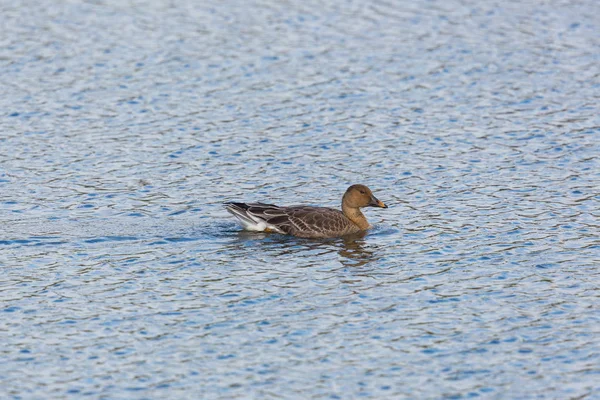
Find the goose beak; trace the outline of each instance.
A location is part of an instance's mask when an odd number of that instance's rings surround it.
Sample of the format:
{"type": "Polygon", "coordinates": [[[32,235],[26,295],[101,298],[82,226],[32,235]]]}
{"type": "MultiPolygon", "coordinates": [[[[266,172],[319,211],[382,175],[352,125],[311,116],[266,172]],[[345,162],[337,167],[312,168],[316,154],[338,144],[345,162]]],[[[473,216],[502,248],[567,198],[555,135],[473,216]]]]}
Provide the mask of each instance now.
{"type": "Polygon", "coordinates": [[[373,196],[371,196],[371,200],[370,201],[369,206],[373,207],[388,208],[384,203],[373,196]]]}

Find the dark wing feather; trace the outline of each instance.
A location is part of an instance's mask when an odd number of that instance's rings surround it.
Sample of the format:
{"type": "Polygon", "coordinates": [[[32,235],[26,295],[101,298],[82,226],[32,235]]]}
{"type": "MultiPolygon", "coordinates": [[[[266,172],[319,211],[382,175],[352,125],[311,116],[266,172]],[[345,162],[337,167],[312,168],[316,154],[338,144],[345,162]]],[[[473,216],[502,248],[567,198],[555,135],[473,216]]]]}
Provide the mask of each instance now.
{"type": "Polygon", "coordinates": [[[268,224],[274,226],[284,233],[290,233],[290,223],[289,218],[286,212],[286,208],[270,204],[258,203],[250,203],[245,205],[248,207],[246,211],[250,214],[263,220],[268,224]]]}

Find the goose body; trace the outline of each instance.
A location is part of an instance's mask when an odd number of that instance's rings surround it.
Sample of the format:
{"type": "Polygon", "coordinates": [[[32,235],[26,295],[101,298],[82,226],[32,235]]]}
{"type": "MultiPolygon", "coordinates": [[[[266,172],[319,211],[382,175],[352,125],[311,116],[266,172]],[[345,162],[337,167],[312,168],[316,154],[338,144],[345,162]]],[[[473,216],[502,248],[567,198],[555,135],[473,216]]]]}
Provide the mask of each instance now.
{"type": "Polygon", "coordinates": [[[388,208],[384,203],[375,198],[370,189],[363,185],[352,185],[347,190],[342,199],[342,210],[324,207],[304,206],[282,206],[260,203],[243,203],[233,202],[225,204],[227,211],[234,215],[244,229],[252,231],[273,232],[307,238],[322,238],[344,236],[367,230],[371,227],[359,208],[369,206],[388,208]]]}

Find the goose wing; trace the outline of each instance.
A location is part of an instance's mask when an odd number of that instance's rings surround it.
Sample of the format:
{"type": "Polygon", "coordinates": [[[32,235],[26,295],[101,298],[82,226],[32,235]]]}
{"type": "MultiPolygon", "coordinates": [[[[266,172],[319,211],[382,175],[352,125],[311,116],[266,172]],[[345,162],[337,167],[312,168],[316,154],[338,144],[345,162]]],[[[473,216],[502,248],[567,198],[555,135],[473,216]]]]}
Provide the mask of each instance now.
{"type": "Polygon", "coordinates": [[[229,212],[236,216],[245,229],[257,231],[271,231],[309,238],[318,238],[339,236],[359,231],[358,227],[349,220],[341,211],[325,207],[297,206],[282,207],[271,204],[259,203],[226,203],[226,207],[229,212]]]}
{"type": "Polygon", "coordinates": [[[357,230],[357,228],[341,211],[329,208],[321,207],[300,206],[284,207],[283,210],[287,219],[284,226],[287,233],[302,237],[330,237],[343,235],[357,230]]]}

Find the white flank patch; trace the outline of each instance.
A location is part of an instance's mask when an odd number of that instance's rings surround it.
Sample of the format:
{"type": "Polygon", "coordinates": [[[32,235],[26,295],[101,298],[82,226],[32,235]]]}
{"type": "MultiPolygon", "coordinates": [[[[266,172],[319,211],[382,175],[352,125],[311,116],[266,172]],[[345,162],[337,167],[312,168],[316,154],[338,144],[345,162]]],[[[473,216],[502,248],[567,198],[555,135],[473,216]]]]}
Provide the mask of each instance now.
{"type": "Polygon", "coordinates": [[[244,229],[249,231],[253,231],[260,232],[267,230],[274,232],[283,233],[280,229],[275,226],[269,224],[265,221],[259,217],[235,208],[227,208],[228,211],[235,216],[237,220],[244,229]]]}
{"type": "Polygon", "coordinates": [[[267,224],[263,221],[260,221],[252,224],[245,220],[239,219],[238,220],[244,229],[250,231],[263,231],[267,228],[267,224]]]}

